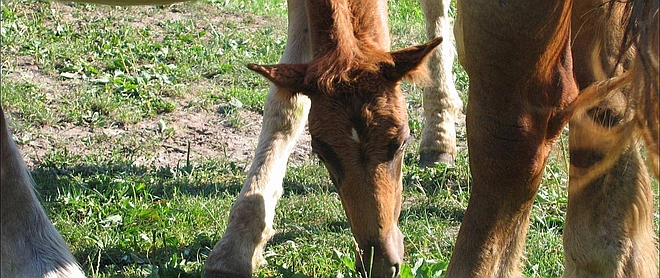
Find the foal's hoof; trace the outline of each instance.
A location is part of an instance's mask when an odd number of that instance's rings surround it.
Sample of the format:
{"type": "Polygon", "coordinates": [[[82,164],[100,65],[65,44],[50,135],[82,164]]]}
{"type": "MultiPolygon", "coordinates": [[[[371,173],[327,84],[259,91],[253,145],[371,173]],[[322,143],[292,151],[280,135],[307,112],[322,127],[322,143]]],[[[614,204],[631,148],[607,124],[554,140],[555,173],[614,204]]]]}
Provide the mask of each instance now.
{"type": "Polygon", "coordinates": [[[443,164],[450,168],[455,168],[455,159],[453,155],[446,153],[442,153],[438,151],[434,151],[430,150],[431,151],[424,151],[420,152],[420,161],[419,166],[425,168],[430,167],[434,167],[438,164],[443,164]]]}

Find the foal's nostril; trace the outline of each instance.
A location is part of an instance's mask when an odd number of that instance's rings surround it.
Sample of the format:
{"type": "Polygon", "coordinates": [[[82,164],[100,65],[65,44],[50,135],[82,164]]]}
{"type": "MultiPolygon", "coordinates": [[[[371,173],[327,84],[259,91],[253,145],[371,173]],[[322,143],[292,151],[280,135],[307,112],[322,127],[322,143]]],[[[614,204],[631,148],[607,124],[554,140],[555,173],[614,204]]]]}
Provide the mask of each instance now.
{"type": "Polygon", "coordinates": [[[390,266],[376,265],[371,266],[370,264],[365,266],[360,264],[356,265],[356,269],[360,276],[366,278],[394,278],[399,277],[401,269],[401,263],[396,263],[390,266]]]}
{"type": "Polygon", "coordinates": [[[395,274],[391,277],[398,277],[400,274],[400,263],[396,263],[393,267],[394,269],[393,273],[395,274]]]}

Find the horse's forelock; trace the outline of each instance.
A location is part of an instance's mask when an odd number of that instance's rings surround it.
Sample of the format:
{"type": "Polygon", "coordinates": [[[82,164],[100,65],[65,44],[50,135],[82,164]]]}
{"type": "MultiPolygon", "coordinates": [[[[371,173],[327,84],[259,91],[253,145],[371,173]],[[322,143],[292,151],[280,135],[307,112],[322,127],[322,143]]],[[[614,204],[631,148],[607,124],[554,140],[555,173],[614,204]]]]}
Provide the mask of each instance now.
{"type": "Polygon", "coordinates": [[[327,94],[342,93],[337,90],[340,84],[346,84],[360,82],[359,77],[366,73],[377,73],[384,65],[393,65],[394,63],[390,54],[373,48],[365,51],[358,48],[350,52],[332,51],[316,59],[310,63],[309,70],[305,79],[305,83],[312,84],[316,84],[320,92],[327,94]]]}

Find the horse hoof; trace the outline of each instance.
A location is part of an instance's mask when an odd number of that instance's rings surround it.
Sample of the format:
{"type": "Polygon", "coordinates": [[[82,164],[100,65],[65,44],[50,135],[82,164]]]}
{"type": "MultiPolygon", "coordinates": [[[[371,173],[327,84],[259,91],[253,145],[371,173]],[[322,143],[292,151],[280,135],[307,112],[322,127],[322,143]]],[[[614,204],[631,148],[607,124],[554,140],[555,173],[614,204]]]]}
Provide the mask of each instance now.
{"type": "Polygon", "coordinates": [[[430,151],[426,151],[420,152],[420,161],[419,166],[425,168],[430,167],[434,167],[438,164],[443,164],[450,168],[455,168],[455,159],[453,155],[446,153],[442,153],[438,151],[430,151]]]}

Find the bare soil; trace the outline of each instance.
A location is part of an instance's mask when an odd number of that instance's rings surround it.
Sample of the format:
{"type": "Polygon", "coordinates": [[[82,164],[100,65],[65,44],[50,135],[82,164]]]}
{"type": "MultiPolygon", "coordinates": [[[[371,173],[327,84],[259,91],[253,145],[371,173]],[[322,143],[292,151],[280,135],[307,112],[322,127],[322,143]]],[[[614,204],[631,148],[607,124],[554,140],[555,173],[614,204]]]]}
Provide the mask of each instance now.
{"type": "MultiPolygon", "coordinates": [[[[185,162],[188,156],[192,159],[212,159],[225,158],[232,161],[240,162],[251,161],[255,151],[260,133],[262,117],[260,113],[245,109],[238,110],[233,113],[240,113],[241,125],[237,127],[231,124],[224,113],[227,103],[221,103],[202,109],[188,106],[189,99],[177,99],[178,107],[175,111],[157,116],[132,125],[93,128],[66,123],[61,123],[22,130],[14,135],[29,167],[39,162],[46,154],[64,148],[70,153],[84,156],[110,152],[119,145],[127,155],[136,154],[135,163],[139,165],[152,165],[156,167],[175,166],[185,162]],[[159,122],[165,123],[164,133],[159,122]],[[190,144],[190,155],[188,150],[190,144]]],[[[65,91],[76,85],[56,80],[45,73],[32,63],[23,61],[4,78],[16,81],[25,81],[39,84],[50,92],[65,91]]],[[[311,154],[310,137],[306,130],[300,137],[289,160],[295,166],[309,160],[311,154]]],[[[11,123],[12,117],[10,112],[8,116],[11,123]]]]}

